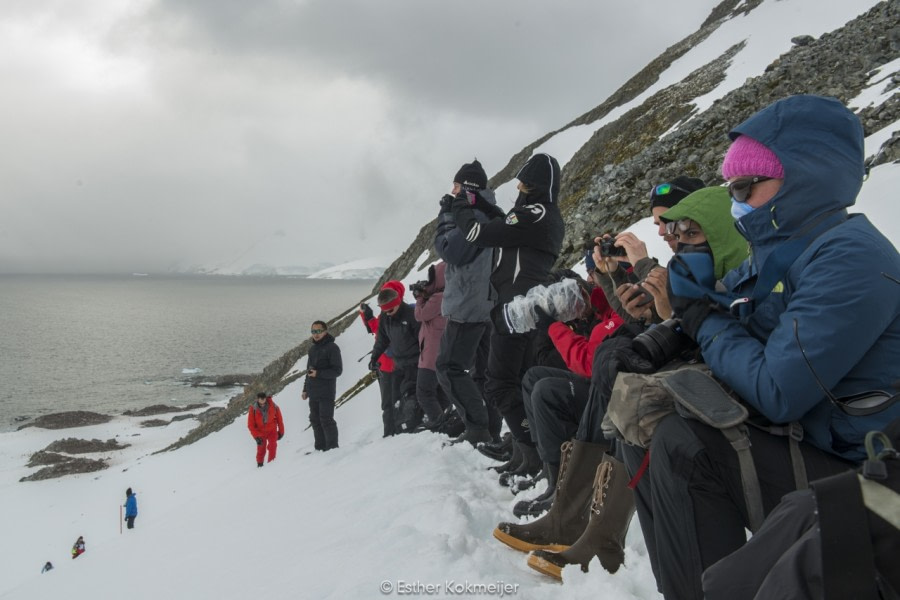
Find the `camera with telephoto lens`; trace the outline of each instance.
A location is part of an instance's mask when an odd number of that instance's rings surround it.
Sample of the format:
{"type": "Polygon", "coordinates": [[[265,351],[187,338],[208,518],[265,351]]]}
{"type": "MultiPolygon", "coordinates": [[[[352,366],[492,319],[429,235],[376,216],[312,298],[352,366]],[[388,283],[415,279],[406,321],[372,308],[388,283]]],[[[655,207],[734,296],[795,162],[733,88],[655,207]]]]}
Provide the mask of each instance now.
{"type": "Polygon", "coordinates": [[[425,293],[425,289],[428,285],[430,281],[424,280],[412,283],[409,287],[411,293],[415,296],[417,296],[425,293]]]}
{"type": "Polygon", "coordinates": [[[603,256],[616,257],[622,257],[627,256],[627,250],[623,247],[615,246],[615,239],[611,238],[603,240],[600,244],[600,251],[603,256]]]}
{"type": "Polygon", "coordinates": [[[635,337],[632,341],[632,349],[653,364],[656,369],[660,368],[684,351],[696,347],[696,343],[683,331],[680,319],[669,319],[661,323],[653,326],[635,337]]]}

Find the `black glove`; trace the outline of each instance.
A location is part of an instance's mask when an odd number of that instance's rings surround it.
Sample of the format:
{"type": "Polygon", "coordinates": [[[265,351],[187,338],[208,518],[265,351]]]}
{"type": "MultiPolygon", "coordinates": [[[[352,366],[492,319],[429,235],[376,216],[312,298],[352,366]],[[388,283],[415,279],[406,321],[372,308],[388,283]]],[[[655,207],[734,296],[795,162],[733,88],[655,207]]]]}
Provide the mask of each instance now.
{"type": "Polygon", "coordinates": [[[360,304],[360,309],[366,321],[371,321],[374,317],[373,311],[369,305],[365,303],[360,304]]]}
{"type": "Polygon", "coordinates": [[[262,437],[257,437],[253,438],[255,439],[257,445],[262,445],[264,441],[262,437]]]}
{"type": "Polygon", "coordinates": [[[283,431],[282,433],[278,433],[277,438],[278,442],[279,441],[283,438],[284,435],[283,431]]]}
{"type": "Polygon", "coordinates": [[[550,315],[539,305],[535,304],[533,308],[535,319],[535,329],[541,331],[547,331],[550,327],[557,320],[550,315]]]}
{"type": "Polygon", "coordinates": [[[440,213],[450,212],[451,206],[454,200],[454,196],[449,194],[445,194],[440,201],[440,213]]]}
{"type": "Polygon", "coordinates": [[[696,341],[696,337],[700,327],[704,321],[713,310],[713,307],[708,299],[704,298],[688,298],[675,295],[672,290],[671,285],[671,278],[667,282],[667,289],[670,305],[676,318],[681,320],[682,330],[690,337],[696,341]]]}
{"type": "Polygon", "coordinates": [[[378,363],[377,359],[374,359],[374,358],[369,361],[368,366],[369,371],[373,371],[374,372],[378,370],[378,363]]]}

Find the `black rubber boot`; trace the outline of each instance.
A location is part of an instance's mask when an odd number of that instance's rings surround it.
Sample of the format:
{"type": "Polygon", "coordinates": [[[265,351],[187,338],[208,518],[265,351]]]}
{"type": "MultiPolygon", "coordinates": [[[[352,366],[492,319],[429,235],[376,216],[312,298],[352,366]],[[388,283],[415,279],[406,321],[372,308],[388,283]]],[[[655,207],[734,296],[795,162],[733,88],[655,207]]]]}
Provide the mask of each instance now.
{"type": "Polygon", "coordinates": [[[517,441],[512,441],[512,453],[508,461],[498,466],[492,467],[488,468],[495,471],[498,473],[503,473],[514,470],[518,467],[522,460],[522,455],[520,445],[517,441]]]}
{"type": "Polygon", "coordinates": [[[545,550],[537,550],[528,559],[529,566],[542,573],[561,580],[563,567],[570,564],[579,564],[584,572],[588,572],[588,565],[595,556],[599,558],[604,569],[614,574],[624,562],[624,545],[625,537],[635,509],[633,490],[628,488],[629,479],[624,464],[607,454],[597,469],[594,483],[589,523],[580,537],[571,547],[558,553],[545,550]]]}
{"type": "Polygon", "coordinates": [[[515,495],[519,494],[521,492],[534,488],[539,482],[547,479],[546,470],[546,464],[545,462],[540,471],[532,477],[521,478],[515,481],[510,487],[511,492],[515,495]]]}
{"type": "Polygon", "coordinates": [[[608,446],[604,444],[596,444],[573,441],[569,460],[560,468],[554,501],[549,511],[540,518],[532,522],[523,524],[511,523],[500,523],[492,533],[497,539],[514,549],[526,552],[542,549],[564,550],[576,542],[588,524],[590,502],[592,494],[592,484],[597,468],[608,446]]]}
{"type": "MultiPolygon", "coordinates": [[[[561,466],[545,462],[544,471],[547,475],[547,480],[548,486],[544,492],[533,499],[517,502],[513,509],[513,513],[517,517],[529,516],[536,517],[548,511],[552,505],[555,496],[556,484],[561,466]]],[[[565,450],[562,456],[562,462],[567,461],[571,450],[565,450]]],[[[570,449],[570,444],[564,447],[570,449]]]]}
{"type": "Polygon", "coordinates": [[[521,455],[521,461],[515,469],[501,474],[499,480],[501,486],[508,487],[513,483],[515,478],[522,478],[536,475],[542,467],[542,463],[535,446],[522,443],[518,443],[519,448],[521,455]]]}
{"type": "Polygon", "coordinates": [[[506,433],[500,442],[489,442],[479,445],[477,450],[489,458],[503,462],[508,462],[512,454],[512,434],[506,433]]]}

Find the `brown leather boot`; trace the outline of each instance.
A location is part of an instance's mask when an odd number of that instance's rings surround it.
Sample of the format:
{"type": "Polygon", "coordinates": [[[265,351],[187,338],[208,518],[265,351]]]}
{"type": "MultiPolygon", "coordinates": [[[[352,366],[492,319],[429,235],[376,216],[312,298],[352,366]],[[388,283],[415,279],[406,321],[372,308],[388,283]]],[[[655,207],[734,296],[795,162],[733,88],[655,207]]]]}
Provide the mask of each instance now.
{"type": "Polygon", "coordinates": [[[608,445],[575,441],[563,443],[562,457],[554,501],[549,511],[540,518],[526,524],[500,523],[493,533],[494,537],[514,549],[525,552],[541,549],[563,550],[575,542],[588,524],[591,495],[591,484],[598,466],[608,445]]]}
{"type": "Polygon", "coordinates": [[[569,564],[579,564],[584,572],[588,572],[588,563],[597,555],[602,565],[609,573],[615,573],[624,561],[624,545],[625,537],[635,509],[633,493],[628,487],[629,479],[624,464],[607,454],[597,468],[594,484],[589,523],[580,537],[571,547],[560,552],[537,550],[528,558],[528,565],[543,574],[562,580],[562,569],[569,564]]]}

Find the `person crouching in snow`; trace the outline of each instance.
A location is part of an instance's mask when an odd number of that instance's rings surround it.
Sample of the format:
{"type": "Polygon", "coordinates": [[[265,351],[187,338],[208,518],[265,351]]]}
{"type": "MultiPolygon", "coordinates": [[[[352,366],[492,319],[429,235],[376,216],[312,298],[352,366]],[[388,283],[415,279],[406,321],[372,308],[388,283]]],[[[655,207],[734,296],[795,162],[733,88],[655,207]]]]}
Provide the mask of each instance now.
{"type": "Polygon", "coordinates": [[[71,552],[73,560],[85,552],[85,542],[83,536],[79,536],[73,546],[71,552]]]}
{"type": "Polygon", "coordinates": [[[125,516],[125,520],[127,524],[127,528],[130,529],[134,528],[134,522],[138,513],[137,507],[136,496],[130,487],[126,491],[125,516]]]}
{"type": "Polygon", "coordinates": [[[257,395],[257,401],[251,405],[248,415],[248,427],[257,444],[256,462],[258,467],[262,467],[267,447],[268,449],[268,463],[276,458],[277,441],[284,436],[284,425],[280,409],[266,393],[260,391],[257,395]]]}

